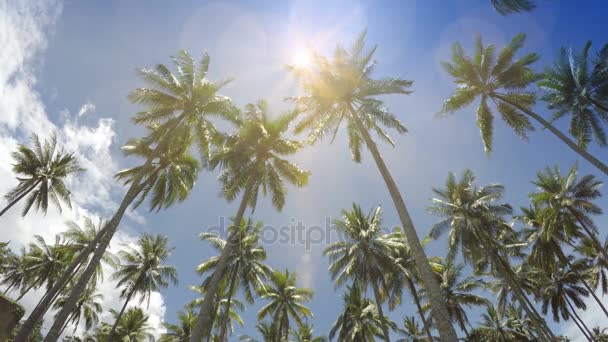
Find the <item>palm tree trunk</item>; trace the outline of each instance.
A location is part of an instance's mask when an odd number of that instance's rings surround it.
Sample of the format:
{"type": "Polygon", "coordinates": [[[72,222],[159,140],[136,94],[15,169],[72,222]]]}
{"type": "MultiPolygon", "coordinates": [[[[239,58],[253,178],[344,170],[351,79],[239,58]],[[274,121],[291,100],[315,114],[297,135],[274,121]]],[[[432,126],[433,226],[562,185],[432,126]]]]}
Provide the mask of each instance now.
{"type": "MultiPolygon", "coordinates": [[[[234,238],[232,234],[228,238],[226,245],[222,251],[217,263],[216,268],[213,274],[206,290],[206,294],[200,308],[198,319],[190,337],[190,342],[199,342],[203,336],[210,334],[212,322],[212,311],[215,295],[218,291],[219,285],[226,269],[228,265],[228,259],[235,247],[233,242],[234,238]]],[[[240,204],[235,217],[234,224],[239,225],[241,223],[251,195],[253,185],[250,181],[245,190],[240,204]]]]}
{"type": "Polygon", "coordinates": [[[513,290],[513,294],[524,310],[527,316],[530,320],[539,339],[541,340],[552,341],[556,338],[547,326],[545,321],[540,316],[519,285],[512,275],[510,268],[499,254],[495,251],[491,251],[492,257],[500,273],[507,281],[513,290]]]}
{"type": "Polygon", "coordinates": [[[423,327],[428,338],[429,338],[429,342],[433,342],[433,337],[430,331],[430,329],[421,306],[419,297],[418,296],[415,285],[412,279],[408,277],[407,280],[407,284],[411,293],[413,299],[417,308],[420,317],[423,324],[423,327]]]}
{"type": "Polygon", "coordinates": [[[78,281],[74,287],[64,306],[57,315],[52,326],[43,342],[53,342],[58,340],[61,327],[74,307],[78,299],[86,288],[92,275],[96,271],[99,264],[108,247],[113,236],[117,230],[121,220],[130,204],[134,201],[146,183],[141,183],[142,176],[138,176],[133,182],[122,201],[120,206],[115,214],[103,230],[107,230],[95,251],[85,270],[81,275],[78,281]]]}
{"type": "Polygon", "coordinates": [[[0,216],[1,216],[7,211],[24,197],[32,191],[42,180],[42,178],[41,178],[32,185],[28,190],[24,192],[12,201],[1,211],[0,212],[0,216]]]}
{"type": "MultiPolygon", "coordinates": [[[[225,322],[223,322],[219,338],[219,342],[227,342],[227,336],[228,326],[230,322],[230,310],[232,297],[235,290],[237,272],[233,272],[230,282],[228,295],[226,307],[226,313],[225,322]]],[[[238,263],[236,268],[238,270],[238,263]]]]}
{"type": "Polygon", "coordinates": [[[605,174],[608,175],[608,166],[603,163],[578,145],[541,116],[522,106],[517,103],[513,102],[501,95],[495,94],[495,97],[504,102],[516,108],[534,119],[551,132],[575,152],[593,165],[605,174]]]}
{"type": "Polygon", "coordinates": [[[386,342],[390,342],[388,327],[385,316],[384,317],[382,306],[378,285],[375,281],[372,281],[372,286],[374,293],[374,295],[378,312],[382,326],[383,335],[386,342]]]}
{"type": "Polygon", "coordinates": [[[420,273],[420,277],[429,295],[429,301],[431,309],[431,313],[434,319],[441,341],[450,342],[458,340],[457,334],[451,322],[439,284],[430,266],[424,250],[422,246],[404,201],[392,176],[385,163],[375,143],[371,137],[352,106],[349,107],[351,114],[369,150],[372,155],[388,189],[399,216],[408,243],[411,249],[416,266],[420,273]]]}
{"type": "Polygon", "coordinates": [[[130,290],[125,300],[125,302],[116,318],[111,330],[109,334],[109,341],[112,341],[117,327],[120,322],[121,317],[122,317],[127,306],[132,296],[135,292],[133,289],[130,290]]]}
{"type": "Polygon", "coordinates": [[[590,341],[592,341],[591,337],[592,335],[591,331],[589,329],[584,322],[578,315],[576,312],[576,309],[575,309],[570,301],[567,296],[564,296],[565,300],[567,304],[570,309],[570,314],[574,317],[572,317],[574,321],[576,318],[580,322],[580,326],[577,322],[577,325],[579,328],[587,338],[590,341]]]}
{"type": "Polygon", "coordinates": [[[82,267],[83,263],[93,250],[105,233],[105,228],[96,235],[95,239],[90,242],[84,250],[82,250],[63,273],[60,279],[53,285],[52,289],[43,296],[27,319],[22,325],[15,339],[16,342],[23,342],[32,332],[36,325],[43,317],[69,281],[76,272],[82,267]]]}

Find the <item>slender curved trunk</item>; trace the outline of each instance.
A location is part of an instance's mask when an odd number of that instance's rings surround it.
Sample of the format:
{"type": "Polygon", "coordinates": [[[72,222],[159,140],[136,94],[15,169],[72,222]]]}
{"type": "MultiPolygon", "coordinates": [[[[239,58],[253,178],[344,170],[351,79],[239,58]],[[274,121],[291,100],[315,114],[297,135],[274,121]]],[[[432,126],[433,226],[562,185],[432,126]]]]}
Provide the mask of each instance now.
{"type": "Polygon", "coordinates": [[[572,316],[573,320],[578,319],[580,326],[578,323],[577,325],[581,331],[586,336],[589,341],[592,341],[592,333],[581,318],[580,318],[576,312],[576,310],[566,295],[565,300],[567,304],[570,309],[570,313],[573,317],[572,316]]]}
{"type": "Polygon", "coordinates": [[[24,197],[32,191],[37,185],[41,183],[42,179],[40,179],[34,183],[29,189],[20,195],[12,201],[1,211],[0,212],[0,216],[1,216],[24,197]]]}
{"type": "Polygon", "coordinates": [[[390,342],[388,327],[385,316],[384,317],[382,306],[378,285],[375,281],[372,281],[372,286],[377,307],[379,316],[380,316],[380,321],[382,325],[383,336],[386,342],[390,342]]]}
{"type": "Polygon", "coordinates": [[[15,342],[24,342],[28,336],[32,333],[37,324],[41,321],[43,317],[51,306],[53,302],[65,287],[72,277],[80,268],[83,264],[85,260],[91,253],[104,235],[106,231],[104,227],[96,236],[95,239],[90,242],[84,250],[79,253],[69,266],[63,273],[60,279],[53,285],[52,289],[45,294],[41,299],[27,319],[22,325],[15,339],[15,342]]]}
{"type": "Polygon", "coordinates": [[[86,288],[92,275],[97,271],[97,267],[106,251],[113,237],[117,230],[121,220],[129,206],[136,198],[145,185],[145,182],[141,184],[142,175],[137,177],[133,182],[122,201],[120,206],[115,214],[103,230],[107,229],[87,266],[74,287],[64,306],[57,315],[53,324],[43,342],[53,342],[58,340],[61,327],[76,304],[77,301],[86,288]]]}
{"type": "Polygon", "coordinates": [[[517,109],[531,117],[551,132],[575,152],[596,167],[606,175],[608,175],[608,166],[603,163],[585,150],[579,146],[575,142],[560,131],[548,121],[541,116],[530,110],[514,102],[513,102],[501,95],[495,94],[495,97],[517,109]]]}
{"type": "MultiPolygon", "coordinates": [[[[230,282],[226,308],[225,321],[223,322],[219,338],[219,342],[226,342],[228,341],[227,337],[228,333],[228,327],[230,323],[230,312],[232,296],[235,291],[237,272],[233,272],[230,282]]],[[[238,263],[236,268],[238,270],[238,263]]]]}
{"type": "Polygon", "coordinates": [[[351,115],[355,121],[362,136],[385,182],[399,216],[404,232],[421,279],[429,295],[429,301],[433,318],[441,340],[447,342],[457,341],[458,337],[450,319],[444,298],[441,292],[440,286],[431,268],[404,201],[393,178],[384,161],[375,143],[358,117],[354,108],[350,106],[351,115]]]}
{"type": "Polygon", "coordinates": [[[430,329],[421,306],[419,297],[418,296],[415,285],[411,278],[407,277],[407,284],[418,311],[420,317],[423,324],[423,327],[426,334],[429,339],[429,342],[433,342],[433,337],[430,331],[430,329]]]}
{"type": "Polygon", "coordinates": [[[491,251],[492,257],[500,273],[507,281],[513,290],[513,294],[524,310],[527,316],[530,320],[539,339],[541,340],[552,341],[556,338],[547,326],[545,321],[540,316],[519,285],[516,279],[514,279],[511,273],[510,268],[499,254],[495,251],[491,251]]]}
{"type": "Polygon", "coordinates": [[[134,290],[131,290],[127,296],[125,300],[124,304],[121,309],[121,310],[117,316],[111,330],[109,334],[109,341],[112,341],[115,334],[115,332],[120,321],[128,304],[129,303],[131,298],[135,292],[134,290]]]}
{"type": "MultiPolygon", "coordinates": [[[[227,242],[219,257],[216,267],[206,290],[206,294],[200,308],[198,319],[190,337],[190,342],[197,342],[201,340],[203,336],[207,336],[210,335],[212,320],[212,311],[215,295],[218,291],[219,285],[226,269],[228,265],[228,259],[235,247],[233,242],[234,238],[231,234],[228,238],[227,242]]],[[[235,217],[234,224],[239,225],[243,218],[252,190],[252,184],[249,182],[245,190],[240,204],[235,217]]]]}

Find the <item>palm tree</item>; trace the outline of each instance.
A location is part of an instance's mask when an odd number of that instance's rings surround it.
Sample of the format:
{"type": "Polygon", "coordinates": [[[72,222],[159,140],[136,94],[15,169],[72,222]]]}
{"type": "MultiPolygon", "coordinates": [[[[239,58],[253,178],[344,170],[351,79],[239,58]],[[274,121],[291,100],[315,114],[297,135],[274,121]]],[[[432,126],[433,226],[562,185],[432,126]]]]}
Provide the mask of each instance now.
{"type": "MultiPolygon", "coordinates": [[[[100,301],[103,299],[103,295],[96,293],[95,287],[89,287],[82,295],[79,299],[75,308],[63,328],[62,333],[68,325],[72,324],[74,327],[73,333],[75,333],[82,318],[84,318],[85,328],[87,331],[99,322],[99,315],[102,311],[102,305],[100,301]]],[[[54,305],[55,310],[63,307],[67,299],[67,294],[58,298],[54,305]]],[[[69,293],[69,287],[66,293],[69,293]]]]}
{"type": "MultiPolygon", "coordinates": [[[[220,284],[216,297],[212,313],[213,321],[212,328],[215,328],[215,334],[210,334],[208,340],[213,341],[222,342],[227,341],[228,333],[233,333],[233,323],[235,322],[241,326],[243,326],[243,321],[237,310],[242,312],[245,308],[244,304],[239,300],[230,295],[229,291],[228,280],[224,279],[220,284]]],[[[205,286],[191,286],[190,289],[200,294],[202,296],[187,304],[193,308],[200,305],[204,300],[206,295],[205,286]]]]}
{"type": "Polygon", "coordinates": [[[444,189],[432,189],[437,197],[432,199],[433,204],[428,208],[431,213],[445,218],[432,227],[429,235],[436,240],[440,235],[449,230],[448,247],[448,260],[453,259],[459,250],[466,263],[473,264],[479,273],[488,266],[507,282],[515,297],[531,320],[540,339],[552,340],[554,337],[532,304],[527,298],[509,263],[507,247],[517,243],[514,230],[505,222],[504,216],[512,213],[511,205],[505,204],[496,204],[503,197],[504,187],[499,184],[492,184],[479,188],[474,185],[474,175],[472,171],[466,170],[461,179],[457,181],[453,173],[449,173],[444,189]]]}
{"type": "Polygon", "coordinates": [[[433,342],[435,339],[429,339],[425,332],[416,320],[414,316],[408,316],[403,318],[403,328],[398,328],[397,332],[405,338],[401,339],[398,339],[397,342],[433,342]]]}
{"type": "Polygon", "coordinates": [[[542,312],[546,314],[550,307],[554,321],[560,322],[560,317],[566,320],[572,319],[584,335],[589,339],[591,334],[589,329],[577,314],[577,308],[585,310],[586,306],[583,298],[589,296],[589,291],[582,286],[579,285],[581,277],[586,270],[586,266],[583,262],[573,261],[570,255],[569,260],[572,264],[559,267],[550,272],[538,272],[537,286],[538,290],[538,295],[542,302],[542,312]]]}
{"type": "Polygon", "coordinates": [[[535,3],[531,0],[490,0],[493,7],[498,13],[504,16],[505,15],[527,11],[532,11],[536,7],[535,3]]]}
{"type": "Polygon", "coordinates": [[[121,297],[125,299],[124,304],[117,316],[113,327],[110,333],[110,339],[113,337],[117,326],[128,304],[134,295],[140,295],[140,304],[147,299],[149,304],[151,292],[168,287],[171,280],[176,285],[178,280],[175,267],[163,264],[169,256],[172,250],[168,245],[168,238],[158,235],[153,236],[145,233],[136,241],[136,248],[128,246],[118,252],[121,261],[118,265],[117,270],[113,275],[113,279],[118,281],[117,287],[123,287],[121,293],[121,297]]]}
{"type": "Polygon", "coordinates": [[[2,280],[0,284],[7,285],[3,293],[6,294],[10,291],[17,289],[24,289],[27,285],[24,259],[27,252],[26,252],[25,248],[21,248],[19,254],[12,253],[11,255],[8,255],[4,265],[4,269],[2,273],[2,280]]]}
{"type": "MultiPolygon", "coordinates": [[[[300,187],[306,186],[310,172],[299,169],[298,166],[282,157],[294,154],[302,148],[302,142],[285,138],[284,136],[296,113],[289,113],[274,119],[269,118],[268,107],[266,101],[261,101],[256,105],[250,104],[246,106],[244,118],[240,120],[238,132],[227,137],[222,147],[211,160],[211,167],[221,166],[223,170],[220,176],[223,186],[222,193],[228,201],[234,200],[239,193],[243,192],[241,202],[233,221],[238,224],[242,221],[247,206],[255,208],[260,188],[265,196],[267,191],[271,193],[273,206],[281,211],[285,201],[286,188],[285,182],[300,187]]],[[[223,249],[215,267],[214,272],[207,286],[207,294],[216,294],[220,282],[225,273],[231,255],[236,244],[229,243],[223,249]]],[[[213,295],[208,295],[201,305],[198,322],[191,338],[191,342],[196,342],[209,331],[212,319],[209,314],[212,310],[213,304],[213,295]]],[[[229,236],[227,241],[232,241],[233,237],[229,236]]]]}
{"type": "Polygon", "coordinates": [[[525,322],[521,320],[521,309],[510,305],[508,310],[504,313],[497,309],[493,305],[489,305],[486,312],[482,317],[482,322],[476,328],[472,330],[470,334],[464,341],[489,342],[510,342],[515,341],[524,342],[531,341],[532,337],[527,330],[525,322]]]}
{"type": "MultiPolygon", "coordinates": [[[[448,304],[448,309],[452,321],[456,322],[463,332],[468,335],[467,325],[470,325],[464,306],[468,307],[481,306],[487,306],[491,303],[486,299],[479,295],[472,293],[481,289],[484,287],[484,283],[481,279],[471,276],[461,279],[462,271],[464,265],[454,265],[451,260],[448,260],[440,267],[438,275],[441,280],[441,286],[445,300],[448,304]]],[[[421,297],[428,298],[428,294],[424,288],[420,290],[421,297]]],[[[425,304],[422,309],[428,309],[428,304],[425,304]]]]}
{"type": "Polygon", "coordinates": [[[338,341],[357,341],[362,342],[375,341],[375,337],[384,337],[382,328],[383,322],[380,318],[375,303],[363,296],[358,286],[355,284],[352,286],[347,286],[346,290],[342,297],[343,301],[343,307],[342,311],[334,323],[329,335],[331,341],[338,332],[338,341]]]}
{"type": "MultiPolygon", "coordinates": [[[[261,322],[255,325],[257,332],[262,336],[262,341],[267,342],[284,342],[280,338],[279,340],[277,330],[275,324],[270,324],[266,322],[261,322]]],[[[251,342],[257,342],[259,341],[247,335],[240,335],[239,338],[240,341],[251,342]]]]}
{"type": "Polygon", "coordinates": [[[313,296],[312,290],[305,288],[300,288],[296,287],[296,274],[288,271],[283,272],[276,270],[271,273],[269,278],[270,282],[263,291],[262,298],[270,300],[270,302],[260,309],[257,314],[258,320],[269,318],[277,325],[277,331],[279,338],[288,339],[290,324],[290,318],[296,322],[298,327],[302,325],[304,317],[312,317],[312,311],[302,304],[311,300],[313,296]]]}
{"type": "MultiPolygon", "coordinates": [[[[382,223],[381,208],[377,207],[366,215],[358,205],[353,204],[352,211],[342,210],[342,220],[335,220],[334,224],[337,230],[344,234],[344,240],[332,244],[325,249],[323,254],[329,256],[330,262],[329,271],[336,285],[339,286],[350,280],[364,291],[369,285],[373,291],[379,316],[382,321],[384,317],[382,306],[381,292],[379,284],[385,287],[384,274],[396,271],[396,265],[392,256],[397,248],[402,247],[403,239],[390,234],[382,235],[382,223]]],[[[389,341],[388,324],[384,320],[382,327],[385,341],[389,341]]]]}
{"type": "Polygon", "coordinates": [[[328,342],[327,338],[320,336],[314,337],[314,331],[313,326],[305,323],[298,327],[298,330],[292,330],[291,333],[293,342],[328,342]]]}
{"type": "Polygon", "coordinates": [[[604,295],[608,294],[608,278],[607,274],[608,270],[608,262],[603,257],[601,251],[608,252],[608,239],[607,237],[599,250],[593,241],[587,238],[582,238],[575,250],[582,256],[583,256],[588,265],[591,284],[594,289],[601,288],[602,292],[604,295]]]}
{"type": "MultiPolygon", "coordinates": [[[[152,327],[148,322],[149,316],[144,313],[141,308],[129,308],[122,316],[116,329],[116,336],[110,341],[125,342],[146,342],[155,339],[151,333],[152,327]]],[[[108,339],[112,326],[104,322],[97,333],[99,341],[104,341],[108,339]]],[[[115,310],[110,310],[115,319],[119,314],[115,310]]]]}
{"type": "Polygon", "coordinates": [[[10,240],[9,242],[0,242],[0,274],[4,274],[6,270],[7,265],[9,264],[9,260],[14,256],[14,254],[8,245],[10,244],[10,240]]]}
{"type": "MultiPolygon", "coordinates": [[[[266,259],[266,252],[263,247],[259,244],[259,234],[262,227],[262,222],[257,222],[254,226],[250,219],[241,221],[240,225],[229,227],[229,233],[232,240],[226,241],[216,234],[208,233],[203,233],[200,235],[201,239],[209,242],[214,248],[220,252],[224,249],[227,243],[236,245],[229,259],[225,272],[225,277],[229,278],[228,282],[227,301],[227,307],[230,307],[232,298],[236,293],[239,285],[243,292],[248,303],[252,304],[254,301],[254,293],[257,293],[265,287],[263,282],[272,271],[264,262],[266,259]]],[[[214,256],[197,267],[197,273],[202,274],[214,271],[217,266],[219,257],[214,256]]],[[[222,322],[219,337],[221,342],[227,339],[227,332],[228,322],[222,322]]],[[[210,283],[212,276],[208,276],[203,284],[203,288],[210,283]]]]}
{"type": "Polygon", "coordinates": [[[593,341],[600,342],[608,342],[608,331],[607,333],[608,328],[594,327],[592,330],[591,338],[593,341]]]}
{"type": "Polygon", "coordinates": [[[163,323],[163,325],[168,331],[162,335],[159,342],[189,342],[190,334],[196,322],[197,317],[194,311],[192,306],[187,306],[186,311],[179,311],[178,316],[179,324],[163,323]]]}
{"type": "Polygon", "coordinates": [[[454,77],[457,87],[453,95],[444,102],[440,115],[455,112],[472,103],[476,98],[480,98],[476,113],[477,117],[477,124],[480,129],[485,151],[490,154],[492,147],[494,114],[489,104],[489,100],[496,104],[495,110],[499,112],[504,120],[514,131],[520,137],[527,139],[527,132],[535,129],[530,121],[530,117],[555,135],[570,148],[607,175],[608,175],[608,166],[587,152],[549,122],[531,110],[536,98],[535,93],[526,89],[540,77],[529,66],[539,59],[537,54],[531,53],[513,61],[516,53],[522,47],[525,40],[525,34],[518,34],[499,54],[497,59],[494,55],[495,48],[492,44],[484,48],[480,36],[476,41],[475,54],[472,58],[465,55],[462,46],[458,43],[454,44],[452,50],[452,62],[443,62],[442,64],[448,73],[454,77]]]}
{"type": "MultiPolygon", "coordinates": [[[[142,203],[151,190],[152,192],[150,210],[166,208],[178,201],[184,201],[194,185],[198,171],[198,162],[187,153],[189,146],[188,140],[183,137],[176,137],[170,145],[156,146],[148,138],[131,140],[124,149],[128,155],[142,156],[147,160],[143,165],[134,167],[120,172],[116,175],[117,179],[123,180],[125,184],[130,186],[120,206],[114,216],[109,220],[101,234],[97,236],[100,242],[86,268],[75,285],[68,301],[57,317],[46,337],[45,342],[57,340],[61,328],[75,304],[78,297],[84,290],[88,282],[101,260],[127,208],[134,202],[136,206],[142,203]]],[[[89,247],[93,246],[99,241],[93,241],[89,247]]]]}
{"type": "Polygon", "coordinates": [[[607,142],[605,130],[603,126],[608,120],[608,84],[605,79],[608,74],[608,43],[601,49],[590,71],[588,58],[591,41],[587,41],[580,55],[575,55],[572,49],[561,48],[558,59],[551,68],[546,68],[538,85],[546,93],[541,99],[546,102],[549,109],[556,111],[553,116],[553,121],[570,114],[570,122],[569,133],[577,139],[579,146],[585,149],[593,139],[601,146],[606,146],[607,142]]]}
{"type": "Polygon", "coordinates": [[[26,288],[22,288],[21,294],[17,300],[19,300],[28,292],[34,288],[38,288],[44,285],[47,291],[51,289],[62,273],[66,265],[69,261],[70,256],[61,248],[62,242],[60,235],[56,235],[54,244],[47,244],[44,238],[39,235],[34,235],[35,242],[29,243],[29,250],[22,260],[25,277],[26,288]]]}
{"type": "Polygon", "coordinates": [[[372,79],[375,64],[373,58],[376,47],[364,52],[366,32],[364,31],[349,51],[339,46],[335,50],[333,57],[329,59],[314,52],[311,65],[291,68],[299,80],[306,95],[293,98],[298,110],[306,115],[296,127],[296,133],[309,128],[309,142],[313,143],[326,134],[336,135],[340,125],[344,120],[347,129],[350,151],[355,162],[360,162],[362,145],[367,146],[385,182],[397,211],[405,234],[424,284],[432,294],[432,313],[443,341],[454,341],[457,337],[455,330],[450,324],[445,303],[441,302],[440,288],[429,266],[425,253],[397,185],[384,161],[370,132],[375,132],[382,140],[394,145],[393,141],[383,127],[394,129],[400,134],[405,133],[406,129],[398,119],[385,107],[378,96],[396,94],[409,94],[412,81],[389,77],[378,79],[372,79]]]}
{"type": "Polygon", "coordinates": [[[15,161],[13,165],[13,170],[17,175],[18,185],[5,196],[9,203],[0,213],[0,216],[22,199],[28,196],[21,216],[25,216],[33,205],[39,210],[46,214],[48,207],[49,199],[61,211],[61,203],[71,208],[70,193],[64,181],[68,176],[85,171],[79,165],[73,153],[66,154],[62,151],[57,151],[57,141],[55,136],[41,143],[36,134],[31,137],[33,149],[20,144],[12,156],[15,161]]]}

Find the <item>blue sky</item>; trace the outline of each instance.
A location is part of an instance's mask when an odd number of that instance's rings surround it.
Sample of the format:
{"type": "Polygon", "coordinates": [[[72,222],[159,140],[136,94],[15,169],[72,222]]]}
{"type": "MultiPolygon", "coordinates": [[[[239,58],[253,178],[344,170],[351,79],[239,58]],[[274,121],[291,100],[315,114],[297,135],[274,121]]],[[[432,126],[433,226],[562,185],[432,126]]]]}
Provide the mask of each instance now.
{"type": "MultiPolygon", "coordinates": [[[[408,128],[410,133],[395,138],[396,148],[381,144],[381,149],[406,201],[421,237],[437,219],[426,213],[432,188],[443,184],[448,171],[460,173],[467,167],[475,171],[479,184],[498,181],[507,187],[506,200],[515,207],[527,206],[535,173],[546,166],[558,165],[564,172],[578,161],[581,173],[598,173],[547,132],[540,129],[531,134],[529,142],[521,141],[497,117],[493,153],[489,158],[483,151],[472,107],[444,119],[434,117],[453,88],[450,78],[440,67],[439,62],[448,59],[451,44],[457,40],[470,47],[476,35],[481,33],[484,41],[501,47],[520,31],[528,36],[523,52],[539,52],[538,70],[551,62],[562,45],[581,48],[587,39],[593,40],[595,49],[606,41],[606,32],[600,28],[608,12],[604,1],[538,1],[538,8],[531,13],[502,17],[492,10],[488,0],[371,1],[126,1],[70,2],[49,5],[46,9],[61,8],[41,31],[47,44],[27,61],[37,82],[31,84],[50,122],[59,128],[75,122],[82,127],[99,127],[101,118],[107,118],[113,134],[106,153],[118,169],[131,163],[121,157],[119,147],[142,131],[128,121],[140,108],[129,103],[126,97],[129,91],[141,85],[134,72],[135,68],[170,62],[169,56],[184,48],[196,57],[207,51],[211,56],[210,79],[236,78],[223,92],[240,106],[266,98],[276,113],[291,108],[282,98],[298,93],[297,86],[284,67],[303,47],[312,46],[322,52],[330,51],[336,43],[349,44],[366,27],[368,31],[368,44],[377,44],[378,75],[399,77],[414,80],[413,95],[386,98],[386,103],[408,128]],[[86,102],[94,105],[94,110],[73,118],[86,102]]],[[[381,177],[367,152],[361,165],[351,162],[344,135],[339,135],[332,144],[326,140],[306,149],[293,159],[312,172],[309,186],[303,189],[290,189],[283,212],[276,212],[267,200],[261,201],[252,217],[276,228],[302,221],[305,226],[321,225],[355,202],[367,209],[375,205],[383,205],[385,225],[392,226],[399,222],[381,177]]],[[[132,236],[144,231],[167,235],[175,249],[169,262],[178,268],[180,284],[161,291],[166,307],[165,319],[173,321],[178,310],[195,296],[186,288],[201,281],[194,271],[195,266],[212,255],[210,247],[197,239],[198,233],[218,223],[218,217],[234,215],[236,203],[227,204],[218,194],[217,173],[203,172],[189,200],[166,211],[152,214],[139,210],[145,221],[138,216],[125,221],[123,229],[132,236]]],[[[299,272],[301,283],[316,291],[310,306],[315,316],[312,321],[318,333],[327,334],[341,307],[341,289],[335,289],[327,272],[327,260],[320,255],[324,245],[316,245],[308,252],[302,244],[267,244],[269,265],[276,268],[289,268],[299,272]]],[[[260,300],[244,312],[245,328],[237,328],[233,340],[240,333],[253,334],[256,312],[264,301],[260,300]]],[[[92,212],[107,216],[113,207],[105,202],[89,201],[81,206],[92,212]]],[[[113,185],[96,189],[115,201],[120,198],[121,188],[113,185]]],[[[445,240],[428,246],[428,255],[445,255],[445,240]]],[[[397,321],[414,306],[407,301],[390,316],[397,321]]],[[[21,140],[27,132],[8,125],[5,134],[21,140]]],[[[592,145],[591,152],[605,160],[606,151],[592,145]]],[[[539,103],[537,110],[546,117],[551,114],[539,103]]],[[[568,327],[555,325],[556,331],[571,331],[568,327]]],[[[597,219],[602,233],[606,218],[597,219]]],[[[470,322],[478,322],[478,316],[471,315],[470,322]]],[[[607,199],[598,202],[605,208],[607,199]]],[[[557,124],[565,130],[565,121],[557,124]]]]}

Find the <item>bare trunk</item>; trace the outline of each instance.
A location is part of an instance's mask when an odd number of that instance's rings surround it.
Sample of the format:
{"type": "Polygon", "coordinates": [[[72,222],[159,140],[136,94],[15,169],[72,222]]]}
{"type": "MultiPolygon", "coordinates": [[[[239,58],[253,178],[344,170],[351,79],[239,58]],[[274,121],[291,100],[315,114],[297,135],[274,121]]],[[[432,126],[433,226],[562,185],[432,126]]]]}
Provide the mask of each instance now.
{"type": "Polygon", "coordinates": [[[593,165],[605,174],[608,175],[608,166],[606,165],[582,148],[541,116],[526,108],[514,102],[513,102],[501,95],[495,94],[496,98],[516,108],[534,119],[551,132],[575,152],[593,165]]]}
{"type": "MultiPolygon", "coordinates": [[[[229,260],[228,259],[235,247],[233,242],[234,238],[231,233],[224,248],[222,251],[217,263],[216,268],[208,285],[204,299],[199,312],[199,316],[194,328],[190,337],[190,342],[197,342],[201,340],[203,336],[207,336],[211,334],[212,316],[213,318],[212,311],[215,295],[218,291],[222,276],[226,269],[229,260]]],[[[252,186],[250,182],[244,193],[234,221],[234,225],[240,225],[247,207],[252,190],[252,186]]]]}
{"type": "Polygon", "coordinates": [[[424,313],[420,303],[420,300],[416,291],[416,288],[414,283],[413,280],[408,277],[408,281],[407,279],[409,289],[418,311],[420,317],[423,324],[423,327],[428,338],[429,338],[429,342],[433,342],[433,337],[430,331],[430,329],[426,319],[424,315],[424,313]]]}
{"type": "Polygon", "coordinates": [[[113,236],[117,230],[121,220],[130,204],[133,202],[145,184],[140,184],[141,180],[141,176],[134,180],[122,201],[120,207],[104,229],[107,230],[95,251],[85,270],[81,275],[78,281],[74,287],[64,306],[57,315],[52,326],[43,342],[53,342],[58,340],[61,327],[75,306],[78,299],[85,290],[92,276],[96,271],[98,266],[110,243],[113,236]]]}
{"type": "Polygon", "coordinates": [[[362,123],[355,112],[354,108],[350,107],[352,117],[355,120],[359,130],[386,184],[399,216],[408,243],[411,249],[416,266],[420,273],[420,277],[429,295],[429,301],[431,309],[431,314],[433,318],[440,336],[440,340],[446,342],[458,341],[456,332],[451,322],[440,286],[430,266],[424,250],[421,244],[415,228],[408,212],[404,201],[393,178],[384,161],[375,143],[362,123]]]}
{"type": "MultiPolygon", "coordinates": [[[[225,321],[223,322],[219,338],[219,342],[226,342],[229,340],[227,339],[228,333],[228,329],[230,322],[230,313],[231,303],[232,297],[235,291],[236,280],[237,272],[234,272],[232,275],[229,287],[226,309],[225,321]]],[[[238,270],[238,265],[237,268],[238,270]]]]}
{"type": "Polygon", "coordinates": [[[377,307],[379,316],[380,316],[380,321],[382,325],[383,336],[386,342],[390,342],[389,334],[388,329],[388,325],[386,321],[386,319],[383,313],[382,305],[379,292],[377,283],[374,281],[372,281],[372,286],[377,307]]]}
{"type": "Polygon", "coordinates": [[[28,190],[24,192],[12,201],[1,211],[0,212],[0,216],[1,216],[7,211],[24,197],[32,191],[42,180],[41,178],[40,180],[36,181],[28,190]]]}

